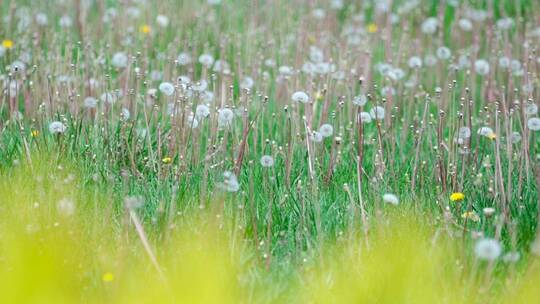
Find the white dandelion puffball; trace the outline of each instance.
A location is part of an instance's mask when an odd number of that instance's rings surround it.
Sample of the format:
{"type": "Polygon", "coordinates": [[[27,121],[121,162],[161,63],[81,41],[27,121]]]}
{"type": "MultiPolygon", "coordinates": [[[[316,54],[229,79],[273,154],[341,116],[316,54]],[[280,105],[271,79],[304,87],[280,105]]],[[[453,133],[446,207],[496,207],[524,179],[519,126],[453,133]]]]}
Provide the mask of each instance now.
{"type": "Polygon", "coordinates": [[[105,103],[113,105],[117,100],[117,98],[116,94],[109,92],[105,92],[107,93],[103,93],[100,97],[100,100],[105,103]]]}
{"type": "Polygon", "coordinates": [[[317,131],[313,131],[310,136],[310,140],[317,143],[320,142],[322,142],[323,138],[323,136],[317,131]]]}
{"type": "Polygon", "coordinates": [[[371,114],[367,112],[361,112],[359,115],[359,117],[360,119],[363,124],[366,123],[370,123],[372,120],[371,114]]]}
{"type": "Polygon", "coordinates": [[[471,131],[469,127],[463,126],[464,127],[460,127],[458,131],[458,138],[463,139],[469,138],[471,135],[471,131]]]}
{"type": "Polygon", "coordinates": [[[11,63],[10,68],[13,71],[18,72],[16,71],[24,72],[26,70],[26,66],[25,63],[19,60],[15,60],[15,61],[11,63]]]}
{"type": "Polygon", "coordinates": [[[387,193],[382,196],[384,202],[387,203],[394,205],[398,205],[399,203],[399,199],[395,194],[389,193],[387,193]]]}
{"type": "Polygon", "coordinates": [[[504,56],[500,57],[498,62],[500,67],[504,68],[508,68],[510,65],[510,58],[506,57],[507,56],[504,56]]]}
{"type": "Polygon", "coordinates": [[[169,18],[167,16],[163,15],[158,15],[156,18],[156,22],[160,27],[164,28],[168,26],[169,24],[169,18]]]}
{"type": "Polygon", "coordinates": [[[131,116],[131,114],[129,110],[130,109],[128,109],[124,107],[124,108],[121,109],[121,117],[125,120],[129,120],[131,116]]]}
{"type": "Polygon", "coordinates": [[[58,121],[54,121],[49,124],[49,132],[53,134],[61,134],[65,132],[67,128],[62,122],[58,121]]]}
{"type": "Polygon", "coordinates": [[[463,18],[465,19],[460,19],[458,22],[458,24],[462,31],[467,31],[467,32],[472,30],[473,26],[472,22],[468,19],[467,19],[463,18]]]}
{"type": "Polygon", "coordinates": [[[66,15],[64,15],[59,19],[59,23],[60,27],[64,28],[68,28],[72,26],[73,22],[71,17],[66,15]]]}
{"type": "Polygon", "coordinates": [[[228,108],[224,108],[219,110],[218,118],[218,122],[220,126],[222,126],[227,125],[231,123],[234,117],[234,114],[232,110],[228,108]]]}
{"type": "Polygon", "coordinates": [[[484,76],[488,74],[490,70],[490,68],[489,64],[486,60],[482,59],[479,59],[475,61],[474,66],[476,73],[482,76],[484,76]]]}
{"type": "Polygon", "coordinates": [[[329,124],[324,124],[319,127],[319,131],[318,131],[321,135],[321,136],[326,138],[327,137],[331,137],[333,134],[333,126],[329,124]]]}
{"type": "Polygon", "coordinates": [[[362,94],[357,96],[356,96],[352,99],[352,103],[358,106],[363,106],[367,103],[367,99],[366,95],[362,94]]]}
{"type": "Polygon", "coordinates": [[[485,207],[484,209],[483,207],[483,212],[485,216],[489,217],[493,215],[496,211],[495,208],[491,207],[485,207]]]}
{"type": "Polygon", "coordinates": [[[309,97],[305,92],[301,91],[296,91],[298,92],[293,93],[291,99],[295,102],[304,103],[304,104],[309,102],[309,97]]]}
{"type": "Polygon", "coordinates": [[[187,117],[186,124],[193,129],[196,129],[198,127],[199,123],[198,119],[194,117],[194,116],[192,113],[187,117]]]}
{"type": "Polygon", "coordinates": [[[521,257],[519,252],[515,251],[510,251],[512,252],[507,252],[504,256],[503,254],[502,260],[506,263],[514,263],[518,262],[521,257]]]}
{"type": "Polygon", "coordinates": [[[208,82],[206,80],[202,79],[196,83],[192,84],[192,88],[194,91],[201,92],[206,90],[208,86],[208,82]]]}
{"type": "Polygon", "coordinates": [[[474,251],[477,258],[482,260],[493,261],[497,259],[500,255],[502,251],[501,245],[497,240],[488,238],[483,238],[478,241],[475,246],[474,251]]]}
{"type": "Polygon", "coordinates": [[[436,54],[439,59],[446,60],[450,58],[452,53],[451,54],[451,50],[447,47],[443,46],[437,49],[436,54]]]}
{"type": "Polygon", "coordinates": [[[216,60],[213,66],[213,71],[217,72],[221,72],[227,74],[230,72],[230,66],[228,62],[220,59],[221,60],[216,60]]]}
{"type": "Polygon", "coordinates": [[[514,24],[514,22],[512,18],[507,17],[505,18],[504,18],[497,20],[496,25],[498,29],[502,30],[506,30],[511,28],[514,24]]]}
{"type": "Polygon", "coordinates": [[[438,26],[438,22],[436,18],[435,17],[432,17],[428,18],[422,23],[421,28],[422,32],[426,34],[432,34],[436,31],[438,26]]]}
{"type": "Polygon", "coordinates": [[[312,62],[319,63],[323,61],[324,59],[324,54],[322,50],[315,46],[311,46],[310,49],[309,57],[312,62]]]}
{"type": "Polygon", "coordinates": [[[372,118],[376,120],[380,120],[384,119],[385,115],[385,110],[384,108],[380,106],[376,106],[370,110],[370,114],[372,118]]]}
{"type": "Polygon", "coordinates": [[[214,62],[214,58],[212,55],[208,54],[202,54],[199,58],[199,63],[200,63],[204,66],[208,68],[210,68],[214,62]]]}
{"type": "Polygon", "coordinates": [[[159,87],[160,92],[161,92],[167,96],[171,96],[174,94],[175,90],[174,86],[172,83],[168,82],[164,82],[160,84],[159,87]]]}
{"type": "Polygon", "coordinates": [[[411,68],[418,68],[422,67],[422,59],[420,57],[416,56],[413,56],[409,58],[408,62],[408,66],[411,68]]]}
{"type": "Polygon", "coordinates": [[[75,212],[75,204],[72,199],[67,198],[65,198],[58,201],[57,205],[57,209],[60,214],[64,216],[68,217],[74,214],[75,212]]]}
{"type": "Polygon", "coordinates": [[[184,66],[190,64],[192,61],[191,55],[190,54],[186,52],[181,52],[177,57],[177,63],[180,65],[184,66]]]}
{"type": "Polygon", "coordinates": [[[239,190],[240,186],[238,182],[237,178],[235,174],[229,171],[225,171],[223,174],[224,181],[223,182],[218,184],[218,187],[228,192],[236,192],[239,190]]]}
{"type": "Polygon", "coordinates": [[[96,98],[92,97],[86,97],[83,102],[84,107],[88,109],[92,109],[96,108],[98,102],[96,98]]]}
{"type": "Polygon", "coordinates": [[[289,76],[294,74],[294,69],[292,67],[288,66],[280,66],[278,69],[279,73],[283,76],[289,76]]]}
{"type": "Polygon", "coordinates": [[[274,160],[272,156],[268,155],[263,155],[260,160],[261,165],[264,167],[272,167],[274,164],[274,160]]]}
{"type": "Polygon", "coordinates": [[[524,111],[526,115],[536,115],[538,112],[538,106],[534,103],[527,103],[524,108],[524,111]]]}
{"type": "Polygon", "coordinates": [[[520,142],[522,138],[521,134],[519,132],[513,131],[515,132],[512,132],[510,136],[510,140],[512,144],[516,144],[520,142]]]}
{"type": "Polygon", "coordinates": [[[48,18],[46,14],[41,12],[39,13],[37,13],[35,17],[36,23],[41,26],[46,26],[48,23],[48,18]]]}
{"type": "Polygon", "coordinates": [[[200,119],[203,118],[207,117],[210,113],[210,111],[209,107],[203,104],[201,104],[197,106],[195,112],[195,116],[200,119]]]}
{"type": "Polygon", "coordinates": [[[251,89],[253,87],[254,83],[254,82],[253,78],[252,78],[248,76],[244,77],[240,84],[240,88],[243,89],[251,89]]]}
{"type": "Polygon", "coordinates": [[[128,56],[123,52],[118,52],[114,54],[111,60],[111,63],[114,67],[119,68],[124,68],[127,66],[128,62],[128,56]]]}
{"type": "Polygon", "coordinates": [[[152,81],[158,81],[163,79],[163,72],[157,70],[153,70],[150,74],[150,79],[151,77],[152,81]]]}
{"type": "Polygon", "coordinates": [[[487,137],[493,135],[494,133],[492,128],[485,126],[480,128],[479,128],[477,132],[479,135],[487,137]]]}
{"type": "Polygon", "coordinates": [[[210,91],[205,91],[201,93],[200,92],[200,97],[202,101],[206,103],[210,103],[213,102],[214,98],[214,93],[210,91]]]}
{"type": "Polygon", "coordinates": [[[540,131],[540,118],[536,117],[531,117],[527,122],[527,126],[530,130],[535,131],[540,131]]]}

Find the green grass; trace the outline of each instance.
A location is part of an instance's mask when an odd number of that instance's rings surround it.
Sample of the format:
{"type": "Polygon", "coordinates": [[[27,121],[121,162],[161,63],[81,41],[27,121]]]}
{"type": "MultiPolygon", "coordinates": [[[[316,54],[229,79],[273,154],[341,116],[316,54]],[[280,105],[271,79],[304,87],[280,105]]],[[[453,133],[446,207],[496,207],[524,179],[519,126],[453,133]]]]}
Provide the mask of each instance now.
{"type": "Polygon", "coordinates": [[[538,104],[539,61],[536,48],[539,38],[532,35],[540,12],[532,1],[466,1],[457,7],[424,0],[412,12],[397,13],[406,1],[393,1],[391,10],[400,20],[388,27],[389,14],[378,12],[377,1],[347,2],[340,10],[329,9],[330,2],[234,0],[213,7],[204,1],[167,1],[129,4],[140,9],[140,17],[129,17],[125,3],[114,1],[89,1],[78,24],[75,1],[52,3],[12,0],[1,3],[0,40],[12,39],[15,46],[0,57],[0,84],[6,89],[13,79],[19,87],[14,97],[7,89],[0,92],[0,206],[4,235],[24,235],[28,224],[36,221],[47,227],[62,224],[57,235],[48,228],[28,237],[1,237],[0,261],[18,266],[16,282],[1,291],[36,289],[31,298],[18,298],[15,292],[5,298],[25,302],[62,299],[68,302],[138,301],[235,302],[437,302],[510,302],[512,295],[524,301],[534,299],[532,287],[538,266],[530,249],[538,240],[540,134],[526,127],[529,117],[520,108],[528,103],[538,104]],[[164,81],[175,82],[183,74],[194,82],[205,79],[215,99],[209,103],[210,116],[198,119],[199,126],[191,130],[187,117],[204,101],[192,90],[177,88],[172,98],[158,91],[154,99],[148,95],[164,81]],[[474,245],[481,236],[499,240],[505,253],[520,252],[518,263],[482,262],[474,258],[474,245]],[[311,74],[301,71],[313,45],[324,51],[324,60],[346,76],[339,80],[334,73],[311,74]],[[141,195],[143,206],[135,211],[166,278],[157,273],[124,199],[141,195]],[[491,10],[494,16],[465,32],[458,27],[458,18],[466,18],[470,8],[491,10]],[[455,69],[461,54],[490,61],[490,74],[481,77],[471,67],[455,69]],[[99,100],[96,109],[85,109],[83,99],[120,89],[125,92],[112,107],[99,100]],[[214,71],[197,62],[203,52],[230,63],[230,74],[214,71]],[[356,122],[357,113],[384,106],[386,119],[361,125],[356,122]],[[308,127],[315,131],[323,122],[333,125],[334,133],[319,143],[311,141],[308,127]],[[452,50],[452,57],[428,67],[424,59],[443,45],[452,50]],[[524,75],[513,75],[497,62],[503,54],[520,61],[524,75]],[[65,195],[73,198],[77,206],[75,216],[62,218],[57,205],[65,195]],[[220,189],[225,170],[236,172],[240,187],[236,193],[220,189]],[[401,69],[405,78],[396,81],[376,69],[383,61],[401,69]],[[50,23],[42,28],[33,22],[22,28],[18,24],[27,14],[32,21],[38,11],[46,13],[50,23]],[[218,129],[219,110],[226,107],[237,111],[231,125],[218,129]],[[440,17],[439,29],[431,36],[420,29],[426,17],[440,17]],[[114,68],[111,57],[120,50],[130,56],[127,68],[114,68]],[[24,72],[9,71],[11,63],[26,53],[31,55],[24,72]],[[461,126],[470,127],[472,136],[463,146],[454,141],[461,126]],[[294,91],[305,91],[312,98],[308,105],[290,101],[294,91]],[[515,26],[505,32],[495,28],[497,19],[513,17],[515,26]],[[180,52],[191,53],[194,62],[182,67],[174,62],[180,52]],[[50,134],[50,122],[59,120],[68,127],[63,134],[50,134]],[[119,275],[112,288],[100,279],[109,270],[119,275]],[[408,67],[409,57],[418,55],[425,63],[419,70],[408,67]],[[401,202],[396,206],[383,202],[383,193],[395,193],[401,202]],[[360,108],[351,102],[357,94],[367,94],[369,103],[360,108]],[[73,26],[64,30],[57,21],[66,13],[73,18],[73,26]],[[253,77],[255,85],[249,92],[239,87],[244,76],[253,77]],[[276,162],[272,168],[261,167],[260,157],[270,154],[276,162]],[[131,294],[144,286],[146,276],[153,281],[139,300],[131,294]],[[476,133],[483,126],[494,128],[494,140],[476,133]],[[169,16],[169,26],[162,28],[155,21],[158,14],[169,16]],[[115,8],[117,16],[107,23],[100,14],[115,8]],[[453,191],[466,194],[463,202],[450,202],[453,191]],[[22,278],[35,271],[37,279],[25,286],[22,278]],[[280,66],[294,67],[293,75],[281,76],[280,66]],[[397,90],[393,98],[380,92],[384,86],[397,90]],[[520,142],[508,144],[514,130],[523,137],[520,142]],[[315,8],[326,8],[323,19],[313,17],[315,8]],[[179,109],[176,116],[166,112],[170,103],[179,109]],[[151,79],[151,71],[163,72],[163,79],[151,79]],[[48,271],[59,283],[45,284],[48,271]],[[151,26],[149,35],[138,31],[143,24],[151,26]],[[365,30],[371,22],[378,26],[373,34],[365,30]],[[171,292],[163,281],[183,288],[171,292]],[[434,290],[425,296],[408,290],[434,290]],[[130,119],[121,117],[122,108],[129,109],[130,119]],[[35,204],[47,206],[46,211],[31,209],[35,204]],[[466,212],[474,212],[476,220],[462,216],[466,212]],[[20,257],[22,251],[44,252],[20,257]],[[486,214],[485,207],[495,208],[495,215],[486,214]],[[210,255],[197,257],[200,247],[210,255]],[[69,83],[59,83],[60,76],[67,76],[69,83]],[[200,283],[212,276],[205,290],[200,283]],[[69,173],[76,179],[63,184],[69,173]],[[176,255],[180,251],[193,266],[176,255]],[[88,86],[90,77],[100,86],[88,86]],[[266,58],[276,62],[275,66],[266,65],[266,58]],[[215,252],[228,252],[224,260],[215,252]],[[71,273],[83,267],[84,275],[71,273]],[[532,92],[521,89],[530,83],[532,92]],[[416,267],[420,280],[414,281],[416,267]]]}

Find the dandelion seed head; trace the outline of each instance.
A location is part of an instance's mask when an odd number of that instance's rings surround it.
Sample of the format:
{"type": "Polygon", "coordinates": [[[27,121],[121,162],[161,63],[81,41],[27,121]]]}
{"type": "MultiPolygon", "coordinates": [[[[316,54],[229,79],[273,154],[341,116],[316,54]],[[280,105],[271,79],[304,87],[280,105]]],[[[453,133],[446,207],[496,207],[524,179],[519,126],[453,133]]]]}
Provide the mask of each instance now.
{"type": "Polygon", "coordinates": [[[369,113],[372,119],[379,120],[383,120],[385,116],[385,110],[384,108],[380,106],[375,106],[377,107],[372,108],[369,113]]]}
{"type": "Polygon", "coordinates": [[[322,137],[331,137],[333,134],[333,130],[334,132],[333,126],[329,124],[324,124],[319,127],[319,131],[318,131],[322,137]]]}
{"type": "Polygon", "coordinates": [[[261,165],[264,167],[273,167],[274,164],[274,160],[272,156],[268,155],[263,155],[260,160],[261,165]]]}
{"type": "Polygon", "coordinates": [[[366,102],[367,104],[367,99],[366,95],[363,94],[355,96],[352,100],[352,103],[358,106],[365,106],[366,102]]]}
{"type": "Polygon", "coordinates": [[[66,130],[67,128],[62,122],[58,121],[54,121],[49,124],[49,132],[56,135],[57,134],[63,134],[66,130]]]}
{"type": "Polygon", "coordinates": [[[177,57],[177,63],[182,66],[184,66],[190,64],[192,61],[191,55],[190,54],[186,52],[181,52],[177,57]]]}
{"type": "Polygon", "coordinates": [[[214,58],[212,55],[208,54],[202,54],[199,58],[199,63],[208,68],[210,68],[214,62],[214,58]]]}
{"type": "Polygon", "coordinates": [[[531,115],[529,116],[536,115],[538,112],[538,107],[535,103],[529,102],[524,107],[524,111],[526,115],[531,115]]]}
{"type": "Polygon", "coordinates": [[[114,67],[119,68],[123,68],[127,67],[128,61],[128,56],[123,52],[118,52],[114,54],[111,60],[111,63],[114,67]]]}
{"type": "Polygon", "coordinates": [[[408,62],[408,66],[411,68],[418,68],[422,67],[422,59],[420,57],[416,56],[413,56],[409,58],[408,62]]]}
{"type": "Polygon", "coordinates": [[[372,121],[372,117],[370,113],[366,112],[361,112],[359,115],[360,119],[363,124],[366,123],[370,123],[372,121]]]}
{"type": "Polygon", "coordinates": [[[312,131],[311,135],[310,136],[310,140],[317,143],[322,142],[323,138],[322,134],[317,131],[312,131]]]}
{"type": "Polygon", "coordinates": [[[529,129],[532,131],[540,131],[540,118],[536,117],[533,117],[528,119],[527,124],[528,129],[529,129]]]}
{"type": "Polygon", "coordinates": [[[497,240],[489,238],[484,238],[479,240],[478,240],[474,248],[474,252],[477,258],[481,260],[493,261],[497,259],[501,255],[502,249],[500,244],[497,240]]]}
{"type": "Polygon", "coordinates": [[[492,128],[485,126],[478,129],[477,134],[481,135],[482,136],[488,137],[492,135],[493,134],[495,134],[492,128]]]}
{"type": "Polygon", "coordinates": [[[382,196],[384,202],[393,205],[398,205],[399,203],[399,199],[395,194],[389,193],[387,193],[382,196]]]}
{"type": "Polygon", "coordinates": [[[291,97],[294,102],[304,103],[304,104],[309,102],[309,97],[305,92],[301,91],[296,91],[298,92],[293,93],[291,97]]]}
{"type": "Polygon", "coordinates": [[[164,28],[168,26],[169,24],[169,18],[167,16],[163,15],[158,15],[156,18],[156,22],[160,27],[164,28]]]}
{"type": "Polygon", "coordinates": [[[432,17],[428,18],[422,23],[421,28],[422,32],[426,34],[432,34],[436,32],[438,25],[438,21],[436,18],[432,17]]]}
{"type": "Polygon", "coordinates": [[[98,102],[96,98],[89,96],[90,97],[86,97],[83,102],[83,106],[88,109],[94,109],[98,106],[97,105],[98,102]]]}
{"type": "Polygon", "coordinates": [[[168,82],[163,82],[159,85],[159,89],[164,95],[168,96],[172,96],[174,94],[175,90],[174,86],[172,83],[168,82]]]}
{"type": "Polygon", "coordinates": [[[73,200],[69,198],[64,198],[57,202],[57,209],[60,214],[67,217],[72,216],[75,212],[75,204],[73,200]]]}
{"type": "Polygon", "coordinates": [[[488,74],[490,70],[490,68],[489,64],[486,60],[482,59],[479,59],[475,61],[474,66],[476,73],[482,76],[484,76],[488,74]]]}

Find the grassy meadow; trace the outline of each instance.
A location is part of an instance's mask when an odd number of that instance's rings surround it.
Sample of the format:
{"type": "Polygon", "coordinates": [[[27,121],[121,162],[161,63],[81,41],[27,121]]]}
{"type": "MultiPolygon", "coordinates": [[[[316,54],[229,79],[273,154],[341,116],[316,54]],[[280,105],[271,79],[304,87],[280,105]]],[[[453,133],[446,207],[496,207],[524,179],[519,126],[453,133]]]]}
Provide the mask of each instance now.
{"type": "Polygon", "coordinates": [[[540,231],[537,226],[540,213],[540,6],[539,0],[161,0],[2,0],[0,10],[0,303],[535,303],[540,301],[540,231]]]}

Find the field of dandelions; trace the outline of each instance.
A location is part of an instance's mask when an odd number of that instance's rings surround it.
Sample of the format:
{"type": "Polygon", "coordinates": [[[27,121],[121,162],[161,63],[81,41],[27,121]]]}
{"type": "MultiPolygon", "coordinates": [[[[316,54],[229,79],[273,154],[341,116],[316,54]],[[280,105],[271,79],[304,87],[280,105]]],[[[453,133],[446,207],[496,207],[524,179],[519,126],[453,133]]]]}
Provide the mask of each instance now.
{"type": "Polygon", "coordinates": [[[540,232],[537,228],[540,209],[540,2],[534,0],[64,0],[2,0],[0,10],[0,303],[538,303],[540,296],[540,232]]]}

